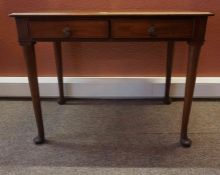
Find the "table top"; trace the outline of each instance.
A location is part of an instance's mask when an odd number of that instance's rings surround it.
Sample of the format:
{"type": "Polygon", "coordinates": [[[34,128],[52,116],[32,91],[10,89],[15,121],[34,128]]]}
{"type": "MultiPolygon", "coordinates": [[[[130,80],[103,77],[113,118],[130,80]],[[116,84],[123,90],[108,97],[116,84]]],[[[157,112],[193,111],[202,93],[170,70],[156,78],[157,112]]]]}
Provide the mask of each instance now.
{"type": "Polygon", "coordinates": [[[52,12],[29,12],[17,13],[13,13],[9,14],[9,16],[14,17],[20,17],[25,16],[29,17],[42,16],[212,16],[215,14],[210,12],[192,11],[74,11],[66,12],[68,11],[62,12],[54,12],[50,11],[52,12]]]}

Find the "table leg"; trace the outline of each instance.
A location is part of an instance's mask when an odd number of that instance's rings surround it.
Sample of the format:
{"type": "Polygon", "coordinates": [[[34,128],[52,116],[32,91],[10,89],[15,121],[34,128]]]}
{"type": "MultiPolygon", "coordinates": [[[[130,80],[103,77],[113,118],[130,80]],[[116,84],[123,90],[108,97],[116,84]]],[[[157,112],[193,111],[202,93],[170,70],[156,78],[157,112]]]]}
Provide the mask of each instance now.
{"type": "Polygon", "coordinates": [[[38,136],[34,138],[34,142],[37,144],[41,144],[44,143],[45,140],[43,123],[41,107],[40,100],[38,83],[37,74],[36,62],[35,53],[34,43],[32,42],[30,42],[26,43],[22,43],[24,55],[27,66],[27,70],[28,74],[29,83],[32,99],[33,107],[34,109],[37,126],[38,132],[38,136]]]}
{"type": "Polygon", "coordinates": [[[58,79],[59,93],[59,98],[58,103],[62,105],[63,104],[65,104],[65,100],[63,86],[63,73],[62,58],[62,53],[61,42],[54,42],[54,46],[55,56],[56,63],[57,75],[58,79]]]}
{"type": "Polygon", "coordinates": [[[199,57],[200,52],[202,44],[203,43],[197,42],[192,42],[194,43],[189,43],[189,53],[188,64],[186,81],[185,94],[184,104],[182,120],[181,135],[180,142],[183,147],[190,147],[191,145],[191,141],[188,137],[187,135],[188,125],[191,108],[193,95],[196,79],[197,70],[199,57]]]}
{"type": "Polygon", "coordinates": [[[172,69],[173,65],[174,49],[174,42],[172,41],[168,41],[167,46],[167,55],[166,70],[166,81],[165,94],[164,103],[167,104],[171,104],[172,101],[170,97],[170,87],[171,83],[172,69]]]}

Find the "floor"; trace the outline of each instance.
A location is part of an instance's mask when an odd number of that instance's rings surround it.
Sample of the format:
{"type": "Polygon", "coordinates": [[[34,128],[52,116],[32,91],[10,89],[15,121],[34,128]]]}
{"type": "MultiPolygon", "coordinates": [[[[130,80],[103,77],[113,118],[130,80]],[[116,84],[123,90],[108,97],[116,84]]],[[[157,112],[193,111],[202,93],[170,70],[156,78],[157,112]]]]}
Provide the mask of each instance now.
{"type": "Polygon", "coordinates": [[[68,101],[66,105],[58,105],[55,100],[43,101],[42,105],[47,143],[39,146],[34,145],[32,140],[36,135],[36,126],[31,101],[7,100],[0,100],[0,174],[38,175],[45,174],[65,175],[74,174],[110,175],[111,174],[123,175],[138,174],[178,174],[182,175],[191,174],[220,174],[220,101],[195,101],[193,104],[189,128],[189,135],[193,142],[192,148],[182,148],[179,144],[179,135],[183,102],[181,101],[175,101],[170,105],[165,105],[159,101],[135,100],[80,100],[68,101]]]}

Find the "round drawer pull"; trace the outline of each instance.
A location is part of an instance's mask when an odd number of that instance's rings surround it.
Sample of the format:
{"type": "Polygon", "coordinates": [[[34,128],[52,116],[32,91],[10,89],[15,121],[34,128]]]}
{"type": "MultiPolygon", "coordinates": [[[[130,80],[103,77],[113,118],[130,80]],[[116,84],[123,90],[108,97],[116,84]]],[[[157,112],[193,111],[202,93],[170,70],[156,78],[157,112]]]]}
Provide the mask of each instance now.
{"type": "Polygon", "coordinates": [[[72,36],[72,32],[70,28],[69,27],[65,27],[62,31],[63,32],[63,36],[66,38],[68,38],[72,36]]]}
{"type": "Polygon", "coordinates": [[[151,37],[152,37],[156,36],[156,30],[154,26],[150,26],[148,29],[148,32],[151,37]]]}

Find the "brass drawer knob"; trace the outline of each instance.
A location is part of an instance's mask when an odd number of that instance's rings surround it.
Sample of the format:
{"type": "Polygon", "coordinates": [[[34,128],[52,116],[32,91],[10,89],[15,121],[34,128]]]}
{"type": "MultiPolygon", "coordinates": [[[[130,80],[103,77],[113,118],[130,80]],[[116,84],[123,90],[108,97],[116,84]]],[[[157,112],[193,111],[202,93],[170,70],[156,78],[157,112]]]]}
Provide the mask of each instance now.
{"type": "Polygon", "coordinates": [[[65,27],[62,31],[63,32],[63,36],[66,38],[68,38],[72,36],[72,32],[70,28],[69,27],[65,27]]]}
{"type": "Polygon", "coordinates": [[[148,29],[148,32],[151,37],[155,37],[156,35],[156,28],[154,26],[150,26],[148,29]]]}

